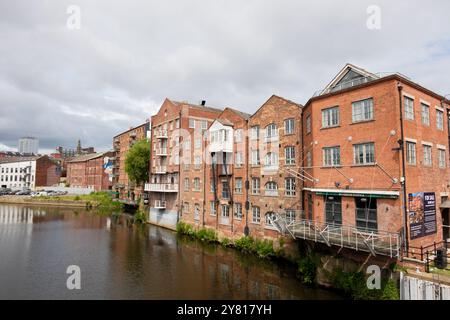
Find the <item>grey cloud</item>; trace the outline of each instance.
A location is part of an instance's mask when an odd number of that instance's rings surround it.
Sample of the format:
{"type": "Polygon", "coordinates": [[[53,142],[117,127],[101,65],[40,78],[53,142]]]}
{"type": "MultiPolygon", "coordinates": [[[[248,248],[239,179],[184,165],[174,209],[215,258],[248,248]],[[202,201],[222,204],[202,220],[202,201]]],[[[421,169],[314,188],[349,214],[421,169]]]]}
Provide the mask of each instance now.
{"type": "Polygon", "coordinates": [[[142,123],[156,111],[165,97],[196,102],[206,99],[210,105],[220,107],[231,106],[249,112],[256,110],[273,92],[303,104],[317,90],[322,88],[347,61],[373,71],[400,71],[425,86],[442,94],[450,93],[448,78],[450,67],[450,21],[447,16],[450,6],[448,1],[434,1],[432,5],[419,1],[315,1],[305,2],[285,0],[214,1],[198,0],[158,1],[26,1],[0,2],[0,146],[15,147],[19,136],[31,134],[39,137],[42,149],[49,150],[59,145],[73,146],[79,137],[85,145],[93,145],[101,149],[110,148],[112,136],[134,125],[142,123]],[[382,30],[372,31],[366,28],[366,9],[371,3],[381,7],[382,30]],[[73,3],[81,8],[81,30],[66,29],[67,7],[73,3]]]}

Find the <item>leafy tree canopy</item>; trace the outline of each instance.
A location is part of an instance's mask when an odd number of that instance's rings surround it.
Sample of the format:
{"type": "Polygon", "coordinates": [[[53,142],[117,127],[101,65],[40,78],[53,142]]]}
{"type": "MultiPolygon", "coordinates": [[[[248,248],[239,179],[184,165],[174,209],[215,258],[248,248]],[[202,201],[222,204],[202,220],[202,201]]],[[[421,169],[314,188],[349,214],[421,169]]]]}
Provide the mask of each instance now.
{"type": "Polygon", "coordinates": [[[150,144],[146,139],[138,141],[134,144],[128,152],[125,161],[125,170],[130,180],[134,182],[139,185],[146,182],[148,180],[149,174],[150,150],[150,144]]]}

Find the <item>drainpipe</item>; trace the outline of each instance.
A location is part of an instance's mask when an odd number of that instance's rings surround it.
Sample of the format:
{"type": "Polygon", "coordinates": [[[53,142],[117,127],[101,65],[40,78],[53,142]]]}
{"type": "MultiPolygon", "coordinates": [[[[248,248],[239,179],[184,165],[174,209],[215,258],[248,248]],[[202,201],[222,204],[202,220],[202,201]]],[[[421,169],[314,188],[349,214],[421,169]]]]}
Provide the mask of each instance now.
{"type": "Polygon", "coordinates": [[[406,178],[406,169],[405,148],[405,144],[403,118],[403,104],[402,93],[403,87],[399,81],[397,85],[399,96],[400,123],[401,137],[399,141],[401,154],[402,168],[402,176],[403,178],[401,182],[402,186],[403,200],[403,223],[404,245],[407,258],[408,256],[408,249],[409,245],[408,234],[408,222],[407,203],[406,178]]]}
{"type": "Polygon", "coordinates": [[[245,220],[244,235],[247,236],[249,235],[248,218],[250,205],[249,200],[249,184],[250,186],[249,177],[249,147],[248,126],[248,120],[246,120],[245,135],[245,145],[244,143],[245,151],[245,160],[246,172],[245,191],[246,195],[245,208],[246,213],[245,216],[245,220]]]}
{"type": "MultiPolygon", "coordinates": [[[[181,193],[181,186],[182,182],[181,175],[181,145],[179,145],[178,152],[179,161],[178,168],[178,186],[179,184],[177,198],[178,196],[178,204],[177,225],[180,220],[181,220],[182,212],[181,193]]],[[[180,108],[179,115],[179,132],[181,132],[182,124],[182,108],[180,108]]],[[[190,135],[189,138],[190,140],[190,135]]],[[[183,141],[184,143],[184,138],[183,141]]]]}
{"type": "MultiPolygon", "coordinates": [[[[202,134],[202,139],[204,139],[204,148],[202,153],[203,163],[203,209],[202,226],[205,227],[205,214],[206,196],[206,164],[207,156],[206,158],[207,152],[207,138],[206,140],[203,136],[203,131],[202,134]]],[[[209,131],[204,131],[205,133],[209,131]]]]}

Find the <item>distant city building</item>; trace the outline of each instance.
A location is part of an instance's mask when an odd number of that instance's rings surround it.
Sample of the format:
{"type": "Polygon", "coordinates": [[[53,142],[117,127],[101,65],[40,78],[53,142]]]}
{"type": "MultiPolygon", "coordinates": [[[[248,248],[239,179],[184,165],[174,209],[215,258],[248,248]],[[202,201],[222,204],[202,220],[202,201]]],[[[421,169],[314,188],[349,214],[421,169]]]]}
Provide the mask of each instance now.
{"type": "Polygon", "coordinates": [[[61,146],[60,146],[56,148],[57,152],[60,156],[57,158],[62,158],[62,159],[74,157],[82,155],[92,154],[96,152],[95,151],[94,147],[89,147],[83,148],[80,140],[78,140],[76,148],[65,148],[61,146]]]}
{"type": "Polygon", "coordinates": [[[87,188],[91,188],[96,191],[106,190],[110,190],[112,183],[111,179],[112,167],[112,161],[111,159],[114,154],[113,152],[105,152],[103,153],[97,153],[79,156],[67,161],[67,179],[66,181],[70,187],[87,188]]]}
{"type": "Polygon", "coordinates": [[[37,138],[33,137],[23,137],[19,139],[18,146],[18,152],[24,154],[30,154],[37,155],[38,153],[39,145],[39,141],[37,138]]]}
{"type": "Polygon", "coordinates": [[[40,186],[50,186],[57,185],[59,182],[61,170],[58,164],[53,161],[47,156],[33,156],[25,157],[6,157],[0,158],[0,188],[9,188],[16,190],[27,188],[33,189],[40,186]]]}

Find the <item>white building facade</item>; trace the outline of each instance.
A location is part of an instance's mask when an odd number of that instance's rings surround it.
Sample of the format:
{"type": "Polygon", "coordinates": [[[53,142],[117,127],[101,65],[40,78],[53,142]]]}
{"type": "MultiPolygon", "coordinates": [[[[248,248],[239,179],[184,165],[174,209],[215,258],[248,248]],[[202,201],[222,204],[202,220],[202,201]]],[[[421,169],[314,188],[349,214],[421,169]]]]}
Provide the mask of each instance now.
{"type": "Polygon", "coordinates": [[[0,162],[0,188],[9,188],[13,190],[20,190],[24,188],[35,189],[36,169],[36,160],[18,160],[14,162],[0,162]]]}

